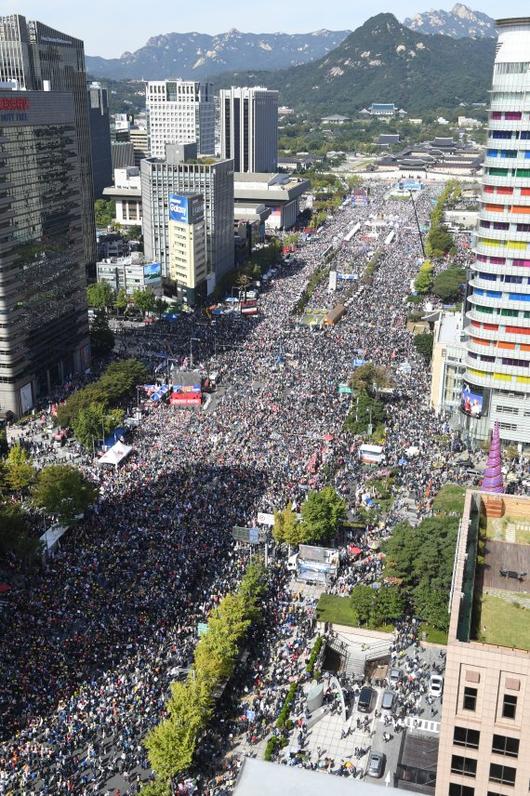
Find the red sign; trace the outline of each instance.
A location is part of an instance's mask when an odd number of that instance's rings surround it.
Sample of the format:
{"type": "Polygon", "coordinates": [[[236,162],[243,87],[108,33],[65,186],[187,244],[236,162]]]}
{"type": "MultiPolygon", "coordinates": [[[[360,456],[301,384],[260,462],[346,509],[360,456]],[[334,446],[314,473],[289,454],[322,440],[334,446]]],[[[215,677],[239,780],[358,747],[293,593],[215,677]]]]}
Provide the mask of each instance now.
{"type": "Polygon", "coordinates": [[[29,109],[30,103],[27,98],[17,97],[0,97],[0,111],[25,111],[29,109]]]}

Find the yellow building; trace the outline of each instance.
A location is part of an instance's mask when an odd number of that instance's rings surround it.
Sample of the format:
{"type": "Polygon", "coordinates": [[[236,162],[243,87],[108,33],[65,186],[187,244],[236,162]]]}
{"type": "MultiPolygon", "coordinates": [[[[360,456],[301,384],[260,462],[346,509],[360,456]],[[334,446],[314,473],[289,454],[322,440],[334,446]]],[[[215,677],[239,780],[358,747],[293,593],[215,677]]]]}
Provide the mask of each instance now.
{"type": "Polygon", "coordinates": [[[169,263],[168,276],[175,284],[177,293],[182,300],[191,305],[195,305],[200,298],[206,295],[207,266],[203,198],[201,194],[185,194],[179,195],[171,194],[169,198],[169,263]]]}

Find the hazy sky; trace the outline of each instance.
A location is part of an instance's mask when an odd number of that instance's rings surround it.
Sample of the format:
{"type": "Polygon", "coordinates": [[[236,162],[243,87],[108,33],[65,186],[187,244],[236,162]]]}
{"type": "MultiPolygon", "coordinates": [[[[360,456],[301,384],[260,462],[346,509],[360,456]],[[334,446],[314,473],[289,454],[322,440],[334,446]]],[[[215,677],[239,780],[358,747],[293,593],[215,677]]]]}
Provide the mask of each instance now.
{"type": "MultiPolygon", "coordinates": [[[[163,33],[195,31],[209,33],[220,33],[232,28],[253,32],[307,32],[323,28],[338,30],[353,29],[361,24],[371,15],[389,10],[401,19],[432,7],[450,9],[454,3],[434,0],[389,0],[375,0],[368,4],[353,0],[333,0],[329,3],[318,0],[266,0],[265,4],[249,0],[161,0],[66,0],[13,0],[0,0],[0,14],[18,12],[31,19],[37,19],[84,40],[86,54],[117,58],[126,50],[135,50],[144,44],[150,36],[163,33]]],[[[510,0],[506,5],[492,0],[482,0],[479,5],[469,4],[493,17],[523,16],[528,14],[529,0],[510,0]]]]}

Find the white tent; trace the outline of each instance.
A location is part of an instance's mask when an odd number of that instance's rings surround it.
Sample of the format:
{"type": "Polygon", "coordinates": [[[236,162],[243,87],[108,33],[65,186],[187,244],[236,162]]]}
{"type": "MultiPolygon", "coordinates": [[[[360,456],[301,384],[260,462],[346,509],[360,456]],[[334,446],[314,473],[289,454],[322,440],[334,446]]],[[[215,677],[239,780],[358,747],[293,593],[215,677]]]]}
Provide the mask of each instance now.
{"type": "Polygon", "coordinates": [[[120,441],[118,441],[98,460],[98,464],[107,464],[115,466],[118,466],[131,452],[133,450],[131,446],[126,445],[120,441]]]}

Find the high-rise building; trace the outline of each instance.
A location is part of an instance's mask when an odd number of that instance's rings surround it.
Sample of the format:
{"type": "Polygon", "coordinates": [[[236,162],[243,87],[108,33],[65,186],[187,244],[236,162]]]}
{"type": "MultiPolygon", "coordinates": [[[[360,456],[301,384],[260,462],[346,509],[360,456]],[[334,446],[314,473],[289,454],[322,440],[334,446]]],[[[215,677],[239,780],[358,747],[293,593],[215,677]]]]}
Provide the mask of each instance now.
{"type": "Polygon", "coordinates": [[[163,80],[161,81],[149,81],[146,86],[146,108],[148,124],[149,150],[151,157],[164,158],[166,144],[177,143],[196,143],[198,151],[201,155],[215,154],[215,108],[213,87],[211,83],[205,82],[177,80],[163,80]]]}
{"type": "Polygon", "coordinates": [[[221,157],[233,159],[235,172],[256,172],[273,173],[277,171],[278,161],[278,92],[261,87],[234,87],[220,91],[221,157]]]}
{"type": "Polygon", "coordinates": [[[499,421],[501,438],[528,446],[530,442],[530,101],[530,17],[498,21],[499,34],[494,67],[488,125],[488,146],[484,163],[480,209],[474,244],[475,260],[471,267],[466,310],[468,338],[462,399],[463,421],[470,436],[485,440],[495,421],[499,421]]]}
{"type": "Polygon", "coordinates": [[[450,617],[443,691],[443,702],[436,782],[436,796],[492,796],[496,794],[528,795],[530,777],[530,645],[528,629],[530,621],[527,595],[530,566],[530,547],[527,528],[530,522],[530,498],[474,491],[468,490],[458,536],[450,600],[450,617]]]}
{"type": "Polygon", "coordinates": [[[146,257],[161,262],[163,276],[169,277],[169,198],[171,194],[201,194],[204,202],[204,219],[206,238],[208,293],[215,287],[215,280],[232,269],[234,265],[234,177],[232,161],[211,158],[197,159],[197,144],[177,145],[168,145],[166,159],[149,158],[141,161],[141,180],[144,244],[146,257]]]}
{"type": "Polygon", "coordinates": [[[148,133],[146,128],[134,125],[129,129],[129,141],[133,144],[134,158],[134,165],[139,167],[142,159],[149,157],[148,133]]]}
{"type": "Polygon", "coordinates": [[[18,416],[28,411],[54,387],[90,365],[86,296],[86,266],[82,224],[83,202],[76,130],[77,122],[72,93],[58,92],[0,90],[0,318],[0,411],[10,410],[18,416]]]}
{"type": "Polygon", "coordinates": [[[66,34],[49,27],[38,21],[27,21],[22,15],[0,16],[0,82],[16,80],[18,89],[26,90],[70,92],[73,98],[75,123],[80,165],[80,186],[82,206],[81,221],[83,229],[84,259],[90,272],[95,274],[96,248],[89,117],[83,42],[66,34]]]}
{"type": "Polygon", "coordinates": [[[169,194],[169,262],[168,275],[176,287],[177,295],[193,307],[198,299],[206,297],[207,285],[207,264],[205,238],[204,211],[204,202],[202,194],[169,194]]]}
{"type": "Polygon", "coordinates": [[[96,82],[92,82],[88,88],[89,100],[89,112],[94,198],[102,198],[103,189],[112,184],[112,165],[109,108],[108,103],[108,90],[96,82]]]}

